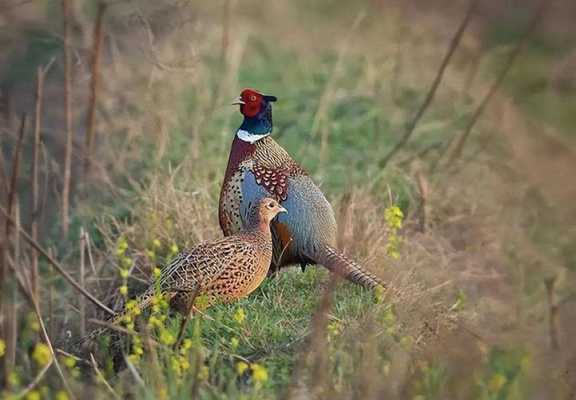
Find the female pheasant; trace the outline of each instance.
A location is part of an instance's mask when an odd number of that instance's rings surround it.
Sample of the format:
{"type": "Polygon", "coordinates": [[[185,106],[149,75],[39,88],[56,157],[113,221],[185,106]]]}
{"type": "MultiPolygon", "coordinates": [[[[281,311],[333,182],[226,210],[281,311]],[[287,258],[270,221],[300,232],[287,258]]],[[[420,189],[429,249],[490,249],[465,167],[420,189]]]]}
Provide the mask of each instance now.
{"type": "Polygon", "coordinates": [[[233,104],[239,105],[244,119],[233,140],[220,196],[219,207],[219,222],[225,236],[233,235],[240,231],[247,218],[250,207],[261,198],[270,196],[276,198],[289,212],[280,216],[272,224],[272,231],[274,248],[271,270],[275,271],[282,267],[299,263],[303,269],[309,264],[320,264],[354,282],[367,287],[385,286],[379,279],[345,256],[335,248],[336,236],[336,224],[333,209],[319,188],[310,177],[270,135],[273,127],[271,102],[275,102],[277,97],[264,95],[254,89],[244,89],[239,97],[233,104]]]}
{"type": "MultiPolygon", "coordinates": [[[[270,223],[277,214],[287,212],[277,201],[271,198],[262,198],[250,207],[245,224],[242,230],[236,234],[216,241],[203,243],[188,251],[181,252],[167,267],[163,268],[159,277],[145,292],[136,298],[136,304],[139,310],[144,310],[150,306],[158,292],[169,301],[172,308],[181,313],[185,314],[192,310],[192,303],[197,296],[203,296],[209,305],[219,302],[228,303],[247,296],[259,286],[266,276],[272,257],[272,241],[270,223]]],[[[81,346],[89,340],[103,333],[106,329],[93,331],[88,337],[81,339],[77,346],[81,346]]],[[[113,318],[112,323],[120,322],[125,316],[127,312],[122,312],[113,318]]]]}

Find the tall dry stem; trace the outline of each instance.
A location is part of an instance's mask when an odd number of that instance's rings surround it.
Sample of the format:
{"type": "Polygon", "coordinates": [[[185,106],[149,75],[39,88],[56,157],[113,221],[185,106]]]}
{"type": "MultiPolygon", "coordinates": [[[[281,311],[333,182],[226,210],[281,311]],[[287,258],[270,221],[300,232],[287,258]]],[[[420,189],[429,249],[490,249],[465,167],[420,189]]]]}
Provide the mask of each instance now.
{"type": "Polygon", "coordinates": [[[71,0],[62,0],[63,26],[63,33],[64,41],[63,45],[64,61],[64,98],[65,128],[66,137],[65,146],[65,153],[63,177],[62,204],[61,216],[62,232],[63,237],[67,237],[69,226],[69,217],[71,178],[73,139],[71,85],[70,28],[70,16],[71,0]]]}
{"type": "MultiPolygon", "coordinates": [[[[42,67],[38,67],[37,72],[35,102],[34,140],[33,147],[32,174],[32,209],[31,232],[31,236],[34,240],[38,240],[38,224],[40,211],[39,186],[39,167],[41,147],[42,111],[43,113],[43,98],[45,71],[42,67]]],[[[38,256],[36,252],[32,250],[31,261],[31,284],[33,293],[38,299],[38,256]]]]}
{"type": "Polygon", "coordinates": [[[454,148],[450,155],[447,165],[450,166],[460,157],[465,144],[471,133],[473,128],[476,124],[489,102],[499,89],[508,73],[526,44],[532,33],[542,19],[550,2],[546,0],[541,0],[538,5],[526,29],[517,44],[511,52],[502,69],[475,111],[468,123],[461,134],[454,137],[449,143],[446,149],[447,151],[455,142],[454,148]]]}
{"type": "Polygon", "coordinates": [[[88,112],[86,123],[86,136],[84,154],[84,165],[85,173],[88,173],[90,168],[95,137],[96,123],[96,108],[100,84],[100,73],[101,55],[103,39],[103,22],[106,9],[106,4],[101,2],[98,6],[96,21],[94,27],[92,53],[90,90],[88,112]]]}
{"type": "Polygon", "coordinates": [[[406,126],[404,134],[400,140],[380,162],[381,168],[385,168],[390,161],[406,144],[414,132],[420,120],[430,105],[443,78],[446,69],[454,53],[458,46],[476,8],[480,0],[472,0],[460,25],[451,40],[446,53],[428,92],[423,102],[413,117],[406,126]]]}

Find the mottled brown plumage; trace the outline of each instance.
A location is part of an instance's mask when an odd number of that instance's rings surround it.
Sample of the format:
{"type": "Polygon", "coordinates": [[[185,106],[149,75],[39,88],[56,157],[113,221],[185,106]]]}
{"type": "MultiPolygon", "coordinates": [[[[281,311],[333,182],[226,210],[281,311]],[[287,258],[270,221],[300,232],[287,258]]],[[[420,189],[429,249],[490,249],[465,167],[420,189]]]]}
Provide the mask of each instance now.
{"type": "MultiPolygon", "coordinates": [[[[211,242],[202,243],[190,250],[182,251],[169,265],[162,269],[160,276],[145,292],[136,298],[138,309],[143,310],[149,307],[158,293],[170,302],[170,306],[178,312],[186,313],[192,309],[192,302],[201,295],[209,305],[219,302],[229,303],[249,295],[260,285],[266,276],[272,259],[272,238],[270,228],[270,223],[278,213],[287,211],[275,200],[270,198],[263,198],[260,202],[252,207],[248,221],[240,233],[211,242]]],[[[89,339],[102,333],[106,330],[100,328],[81,340],[80,346],[89,339]]],[[[127,313],[122,312],[112,319],[112,323],[119,323],[127,313]]]]}
{"type": "Polygon", "coordinates": [[[218,301],[231,302],[247,296],[257,288],[266,276],[272,258],[272,239],[270,229],[270,223],[277,214],[286,210],[274,199],[264,198],[253,208],[248,223],[239,234],[223,238],[213,242],[203,243],[188,251],[181,252],[168,266],[163,269],[157,283],[153,284],[145,293],[138,297],[138,303],[141,309],[147,308],[158,287],[161,293],[166,296],[181,313],[188,309],[189,300],[196,296],[206,296],[211,304],[218,301]]]}

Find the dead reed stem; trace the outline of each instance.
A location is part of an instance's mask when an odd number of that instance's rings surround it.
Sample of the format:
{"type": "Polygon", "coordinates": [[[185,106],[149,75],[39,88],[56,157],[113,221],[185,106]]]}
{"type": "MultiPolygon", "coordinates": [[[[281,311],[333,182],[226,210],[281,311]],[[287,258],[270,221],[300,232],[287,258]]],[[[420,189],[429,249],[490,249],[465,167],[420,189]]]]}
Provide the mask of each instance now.
{"type": "Polygon", "coordinates": [[[35,313],[41,328],[41,331],[45,341],[48,346],[55,366],[62,381],[64,387],[66,391],[71,399],[76,399],[71,389],[69,384],[66,379],[55,353],[54,348],[51,341],[42,318],[41,312],[38,303],[37,299],[33,297],[30,292],[30,297],[33,304],[35,313]]]}
{"type": "Polygon", "coordinates": [[[101,1],[98,5],[96,21],[94,26],[91,67],[91,74],[89,102],[86,124],[86,135],[84,155],[84,164],[85,174],[89,172],[92,158],[93,144],[95,139],[96,121],[96,108],[100,84],[100,73],[101,55],[103,39],[103,22],[106,9],[106,4],[101,1]]]}
{"type": "Polygon", "coordinates": [[[100,370],[92,353],[90,353],[90,358],[92,366],[99,380],[116,400],[120,400],[121,398],[113,389],[104,376],[100,370]]]}
{"type": "MultiPolygon", "coordinates": [[[[318,307],[312,318],[311,325],[311,333],[308,341],[303,347],[292,374],[291,381],[283,398],[286,400],[296,399],[301,397],[299,391],[305,387],[304,379],[307,374],[307,366],[310,356],[315,358],[310,361],[314,362],[311,382],[314,386],[315,381],[320,384],[326,381],[320,375],[327,372],[325,367],[326,361],[323,343],[326,339],[326,328],[328,321],[328,314],[332,308],[333,298],[333,294],[337,282],[340,278],[335,274],[330,274],[330,278],[327,285],[324,290],[318,307]]],[[[326,396],[319,395],[318,398],[322,398],[326,396]]],[[[314,390],[318,390],[317,386],[314,390]]],[[[313,393],[317,395],[320,393],[313,393]]]]}
{"type": "Polygon", "coordinates": [[[73,140],[72,112],[71,95],[71,76],[70,37],[70,4],[72,0],[62,0],[63,26],[63,35],[64,41],[63,45],[64,61],[64,96],[65,130],[66,135],[65,150],[64,169],[63,180],[61,220],[62,226],[62,234],[64,238],[68,235],[69,221],[69,210],[72,160],[73,140]]]}
{"type": "Polygon", "coordinates": [[[37,386],[41,381],[46,373],[52,365],[53,363],[53,359],[51,359],[40,371],[38,374],[24,389],[14,396],[14,398],[18,399],[25,398],[25,396],[37,386]]]}
{"type": "MultiPolygon", "coordinates": [[[[47,260],[62,277],[82,295],[92,302],[92,303],[111,316],[115,315],[114,311],[113,311],[102,303],[82,287],[79,283],[75,281],[73,277],[45,250],[42,247],[38,242],[32,239],[29,234],[22,229],[20,229],[20,233],[29,244],[43,256],[44,256],[47,260]]],[[[15,221],[9,216],[4,208],[0,206],[0,210],[11,224],[15,224],[15,221]]]]}
{"type": "Polygon", "coordinates": [[[12,241],[11,222],[16,219],[15,225],[19,227],[19,216],[13,219],[12,217],[17,199],[17,183],[19,175],[20,164],[23,141],[26,125],[26,115],[22,114],[20,126],[12,162],[10,179],[8,188],[6,221],[4,233],[4,239],[0,249],[1,264],[2,269],[0,279],[0,314],[5,317],[2,326],[2,335],[6,341],[6,353],[5,357],[1,358],[3,375],[2,376],[2,382],[6,382],[9,372],[13,370],[16,356],[17,330],[17,321],[15,308],[15,301],[14,280],[9,278],[7,267],[10,248],[10,243],[13,243],[13,250],[16,251],[16,241],[12,241]]]}
{"type": "Polygon", "coordinates": [[[385,168],[390,161],[406,144],[413,134],[418,123],[431,103],[442,80],[446,69],[453,55],[459,44],[464,33],[480,0],[472,0],[461,23],[456,32],[452,38],[447,51],[438,70],[434,80],[423,102],[412,119],[407,123],[404,134],[400,140],[380,162],[379,164],[381,168],[385,168]]]}
{"type": "Polygon", "coordinates": [[[428,203],[429,187],[428,182],[425,177],[422,171],[418,169],[416,176],[419,192],[420,201],[419,210],[419,229],[422,233],[426,232],[428,220],[428,203]]]}
{"type": "Polygon", "coordinates": [[[223,10],[222,17],[222,40],[221,47],[222,45],[221,53],[222,65],[226,65],[228,57],[228,52],[230,40],[230,28],[231,4],[231,0],[224,0],[223,10]]]}
{"type": "Polygon", "coordinates": [[[556,277],[545,279],[544,283],[546,288],[549,313],[549,335],[550,345],[553,350],[557,350],[560,348],[559,341],[559,305],[556,299],[555,286],[557,279],[556,277]]]}
{"type": "Polygon", "coordinates": [[[509,71],[526,44],[528,39],[543,17],[550,2],[546,0],[541,0],[538,5],[526,29],[515,47],[510,53],[504,66],[475,111],[462,133],[452,138],[446,147],[445,151],[452,147],[452,145],[455,141],[454,149],[451,154],[447,165],[450,166],[460,157],[465,144],[473,129],[488,104],[503,82],[509,71]]]}
{"type": "MultiPolygon", "coordinates": [[[[38,225],[40,209],[39,206],[39,170],[41,137],[43,98],[45,71],[42,67],[37,67],[37,73],[35,99],[34,141],[33,146],[32,175],[32,209],[31,232],[31,236],[34,240],[38,240],[38,225]]],[[[31,280],[32,290],[36,298],[39,298],[38,293],[38,256],[36,251],[32,251],[31,258],[31,280]]]]}
{"type": "MultiPolygon", "coordinates": [[[[79,282],[82,288],[86,289],[85,280],[85,263],[86,241],[86,237],[84,228],[82,227],[80,231],[80,236],[79,240],[80,248],[80,271],[79,282]]],[[[83,337],[86,333],[86,302],[84,297],[80,297],[79,300],[80,326],[80,335],[83,337]]]]}

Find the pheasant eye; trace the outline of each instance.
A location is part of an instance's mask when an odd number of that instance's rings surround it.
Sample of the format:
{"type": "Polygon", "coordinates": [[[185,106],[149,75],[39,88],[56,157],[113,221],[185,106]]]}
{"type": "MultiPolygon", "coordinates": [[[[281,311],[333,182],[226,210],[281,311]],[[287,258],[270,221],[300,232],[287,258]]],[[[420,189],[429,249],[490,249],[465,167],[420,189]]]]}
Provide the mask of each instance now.
{"type": "Polygon", "coordinates": [[[274,203],[269,203],[268,206],[269,208],[273,208],[274,207],[274,203]]]}
{"type": "Polygon", "coordinates": [[[257,96],[254,95],[250,96],[250,101],[256,101],[256,97],[257,96]]]}

